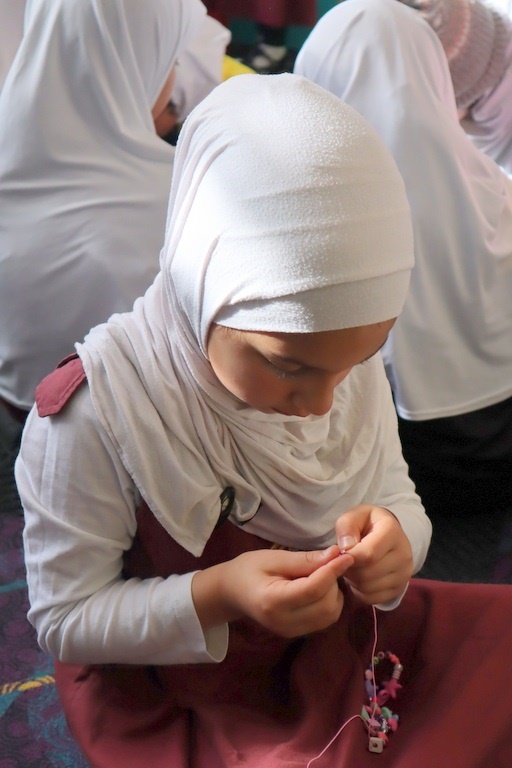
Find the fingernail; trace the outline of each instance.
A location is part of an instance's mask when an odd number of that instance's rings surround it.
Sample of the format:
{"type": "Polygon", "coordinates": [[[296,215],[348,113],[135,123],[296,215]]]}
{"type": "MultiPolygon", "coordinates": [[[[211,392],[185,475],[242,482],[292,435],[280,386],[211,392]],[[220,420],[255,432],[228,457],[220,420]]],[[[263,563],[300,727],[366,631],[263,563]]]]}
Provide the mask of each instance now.
{"type": "Polygon", "coordinates": [[[347,550],[353,547],[357,543],[356,539],[352,536],[343,536],[338,540],[338,545],[341,550],[347,550]]]}

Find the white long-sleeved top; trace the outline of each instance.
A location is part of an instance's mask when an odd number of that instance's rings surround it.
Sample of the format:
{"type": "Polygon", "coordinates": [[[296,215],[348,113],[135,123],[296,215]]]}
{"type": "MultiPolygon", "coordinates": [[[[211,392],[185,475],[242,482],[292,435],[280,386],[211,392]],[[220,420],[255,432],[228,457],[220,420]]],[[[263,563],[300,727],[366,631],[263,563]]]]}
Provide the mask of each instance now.
{"type": "MultiPolygon", "coordinates": [[[[228,629],[225,624],[203,633],[196,614],[191,594],[192,573],[161,578],[123,580],[123,554],[130,549],[136,530],[137,490],[106,433],[99,423],[91,402],[89,390],[86,386],[80,389],[58,417],[40,418],[34,408],[29,416],[16,469],[17,481],[25,512],[24,542],[30,603],[29,619],[37,629],[39,643],[44,649],[64,662],[158,664],[215,662],[224,659],[228,644],[228,629]]],[[[400,522],[412,545],[415,571],[423,564],[430,540],[431,525],[415,492],[397,438],[385,446],[390,461],[379,495],[371,501],[391,510],[400,522]]],[[[383,416],[395,420],[391,397],[386,396],[383,416]]],[[[381,608],[394,608],[398,600],[381,608]]]]}

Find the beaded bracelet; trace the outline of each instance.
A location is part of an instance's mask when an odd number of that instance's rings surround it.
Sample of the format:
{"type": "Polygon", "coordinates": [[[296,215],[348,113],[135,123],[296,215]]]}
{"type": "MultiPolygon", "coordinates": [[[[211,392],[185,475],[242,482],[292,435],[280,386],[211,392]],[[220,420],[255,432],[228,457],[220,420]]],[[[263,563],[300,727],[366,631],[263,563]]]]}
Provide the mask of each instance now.
{"type": "Polygon", "coordinates": [[[369,704],[363,706],[361,716],[369,735],[369,751],[381,754],[388,741],[388,734],[397,731],[399,715],[393,713],[389,707],[385,706],[389,700],[396,698],[398,690],[402,688],[399,682],[403,667],[396,655],[388,651],[384,652],[380,651],[373,657],[372,662],[365,671],[365,686],[369,701],[369,704]],[[393,666],[391,677],[377,684],[376,677],[376,668],[386,661],[390,662],[393,666]]]}

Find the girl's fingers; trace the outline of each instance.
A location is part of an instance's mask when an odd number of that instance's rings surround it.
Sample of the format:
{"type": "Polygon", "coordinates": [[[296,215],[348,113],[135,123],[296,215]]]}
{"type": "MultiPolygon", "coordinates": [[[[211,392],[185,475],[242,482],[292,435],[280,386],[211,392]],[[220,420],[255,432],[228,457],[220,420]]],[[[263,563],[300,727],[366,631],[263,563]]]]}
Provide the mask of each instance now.
{"type": "Polygon", "coordinates": [[[338,547],[334,545],[322,550],[292,552],[285,550],[280,550],[272,551],[272,559],[268,561],[268,572],[274,574],[275,576],[293,580],[303,577],[307,577],[319,569],[330,563],[338,560],[340,556],[340,551],[338,547]]]}
{"type": "Polygon", "coordinates": [[[349,555],[339,555],[334,559],[319,567],[312,573],[306,577],[297,578],[286,583],[283,593],[289,605],[293,604],[296,609],[304,607],[321,601],[332,588],[338,590],[337,580],[352,566],[353,560],[349,555]]]}

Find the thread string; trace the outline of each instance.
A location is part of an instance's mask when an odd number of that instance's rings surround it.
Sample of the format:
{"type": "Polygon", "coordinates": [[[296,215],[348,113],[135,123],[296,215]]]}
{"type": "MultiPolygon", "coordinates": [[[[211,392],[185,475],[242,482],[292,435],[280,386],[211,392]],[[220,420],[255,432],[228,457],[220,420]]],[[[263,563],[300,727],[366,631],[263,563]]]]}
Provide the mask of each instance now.
{"type": "MultiPolygon", "coordinates": [[[[378,636],[377,616],[375,606],[372,605],[373,621],[374,637],[371,658],[371,666],[373,682],[374,701],[373,706],[373,714],[375,714],[375,710],[377,706],[376,700],[377,694],[375,678],[375,660],[378,636]]],[[[314,762],[322,757],[327,751],[350,722],[359,719],[364,722],[363,717],[359,714],[355,714],[345,721],[328,743],[319,754],[309,760],[305,768],[310,768],[314,762]]]]}

